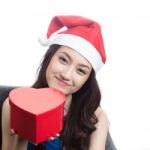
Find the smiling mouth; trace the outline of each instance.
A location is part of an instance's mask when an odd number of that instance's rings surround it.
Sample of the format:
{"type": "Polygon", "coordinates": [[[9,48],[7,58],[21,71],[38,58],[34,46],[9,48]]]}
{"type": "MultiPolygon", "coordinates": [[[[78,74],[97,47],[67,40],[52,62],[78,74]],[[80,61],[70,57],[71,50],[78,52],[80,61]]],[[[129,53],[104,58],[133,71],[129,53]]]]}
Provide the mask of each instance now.
{"type": "Polygon", "coordinates": [[[63,80],[56,77],[57,80],[59,84],[60,85],[65,87],[70,85],[69,84],[63,81],[63,80]]]}

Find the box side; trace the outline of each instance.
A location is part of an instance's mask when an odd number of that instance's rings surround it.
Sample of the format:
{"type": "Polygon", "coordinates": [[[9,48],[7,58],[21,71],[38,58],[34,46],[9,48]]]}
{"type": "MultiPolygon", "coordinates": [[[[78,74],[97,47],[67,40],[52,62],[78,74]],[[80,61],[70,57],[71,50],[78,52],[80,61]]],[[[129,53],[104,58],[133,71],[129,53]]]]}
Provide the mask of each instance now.
{"type": "Polygon", "coordinates": [[[58,133],[61,132],[61,131],[63,127],[64,109],[64,104],[61,105],[54,109],[45,113],[41,114],[38,116],[37,116],[36,133],[37,134],[36,137],[36,143],[39,143],[49,139],[50,137],[54,136],[58,133]]]}
{"type": "Polygon", "coordinates": [[[15,133],[19,135],[21,137],[32,142],[35,142],[36,140],[36,127],[35,129],[36,123],[36,119],[34,118],[36,118],[34,114],[32,114],[29,112],[23,110],[12,103],[10,103],[10,113],[11,111],[10,116],[10,125],[13,130],[14,128],[15,133]]]}

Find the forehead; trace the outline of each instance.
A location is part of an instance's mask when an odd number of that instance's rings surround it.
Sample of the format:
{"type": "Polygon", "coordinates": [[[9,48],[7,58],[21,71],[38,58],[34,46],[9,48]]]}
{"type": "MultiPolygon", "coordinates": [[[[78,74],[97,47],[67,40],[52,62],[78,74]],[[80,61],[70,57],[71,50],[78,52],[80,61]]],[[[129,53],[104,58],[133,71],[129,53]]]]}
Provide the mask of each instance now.
{"type": "Polygon", "coordinates": [[[73,60],[75,60],[81,63],[85,64],[89,66],[91,66],[91,65],[87,59],[78,52],[75,50],[69,47],[65,46],[61,46],[56,53],[58,54],[59,53],[63,53],[65,56],[65,53],[67,57],[68,56],[73,60]]]}

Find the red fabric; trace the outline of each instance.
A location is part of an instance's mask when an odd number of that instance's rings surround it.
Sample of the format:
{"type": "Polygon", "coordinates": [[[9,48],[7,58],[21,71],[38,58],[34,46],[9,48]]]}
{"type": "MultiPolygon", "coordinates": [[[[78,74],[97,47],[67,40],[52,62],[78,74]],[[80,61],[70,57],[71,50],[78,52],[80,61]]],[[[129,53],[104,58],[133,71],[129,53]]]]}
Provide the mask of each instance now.
{"type": "Polygon", "coordinates": [[[91,25],[92,23],[93,25],[93,21],[89,19],[84,18],[79,16],[66,16],[68,17],[64,16],[54,16],[56,17],[52,17],[54,18],[52,19],[47,32],[47,35],[48,39],[51,35],[51,34],[57,31],[63,27],[71,28],[79,26],[87,26],[87,27],[91,25]]]}
{"type": "Polygon", "coordinates": [[[63,27],[67,27],[67,30],[64,31],[58,34],[66,33],[64,34],[71,34],[79,36],[85,39],[89,42],[96,48],[100,55],[102,59],[102,60],[104,64],[106,60],[106,56],[104,47],[103,38],[101,33],[101,29],[100,25],[96,22],[90,19],[79,16],[55,16],[51,21],[49,26],[48,29],[47,34],[47,38],[50,38],[51,35],[63,27]]]}

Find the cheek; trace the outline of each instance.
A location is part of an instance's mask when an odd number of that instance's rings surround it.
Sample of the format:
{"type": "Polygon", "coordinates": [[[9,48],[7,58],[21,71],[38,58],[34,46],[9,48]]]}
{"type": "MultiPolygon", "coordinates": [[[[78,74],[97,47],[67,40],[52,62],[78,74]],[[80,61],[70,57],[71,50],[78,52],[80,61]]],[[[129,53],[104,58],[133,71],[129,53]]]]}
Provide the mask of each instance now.
{"type": "Polygon", "coordinates": [[[53,72],[53,70],[54,72],[57,67],[57,64],[55,63],[54,62],[52,59],[48,66],[46,72],[48,74],[53,72]]]}
{"type": "Polygon", "coordinates": [[[46,75],[49,71],[50,73],[51,68],[50,70],[51,66],[50,64],[49,64],[46,70],[46,75]]]}
{"type": "Polygon", "coordinates": [[[46,79],[48,80],[49,79],[51,74],[52,74],[53,68],[52,70],[52,66],[53,65],[49,64],[46,70],[46,79]]]}
{"type": "Polygon", "coordinates": [[[57,62],[51,61],[51,62],[48,66],[46,72],[46,78],[50,77],[48,76],[53,76],[55,74],[59,72],[62,72],[60,71],[64,68],[57,62]]]}

